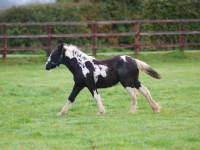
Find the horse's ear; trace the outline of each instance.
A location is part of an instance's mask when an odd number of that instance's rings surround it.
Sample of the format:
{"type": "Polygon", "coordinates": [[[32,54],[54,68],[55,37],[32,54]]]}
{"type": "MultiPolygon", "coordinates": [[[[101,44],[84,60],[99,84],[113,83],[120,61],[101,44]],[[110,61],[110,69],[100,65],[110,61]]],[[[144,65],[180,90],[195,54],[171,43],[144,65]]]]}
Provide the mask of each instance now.
{"type": "Polygon", "coordinates": [[[63,49],[63,43],[60,43],[60,45],[63,49]]]}
{"type": "Polygon", "coordinates": [[[61,43],[61,49],[63,52],[63,43],[61,43]]]}
{"type": "Polygon", "coordinates": [[[62,48],[63,47],[63,43],[59,43],[57,46],[57,47],[61,47],[62,48]]]}
{"type": "Polygon", "coordinates": [[[59,43],[57,46],[58,50],[61,51],[62,51],[63,47],[63,43],[59,43]]]}

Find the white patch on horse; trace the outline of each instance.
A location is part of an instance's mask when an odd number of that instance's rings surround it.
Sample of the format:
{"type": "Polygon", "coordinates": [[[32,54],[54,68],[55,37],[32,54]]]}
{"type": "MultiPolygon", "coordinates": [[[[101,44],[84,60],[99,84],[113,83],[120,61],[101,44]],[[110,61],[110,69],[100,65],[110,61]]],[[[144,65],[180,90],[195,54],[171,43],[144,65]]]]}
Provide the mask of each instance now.
{"type": "Polygon", "coordinates": [[[82,68],[82,72],[85,77],[86,77],[87,73],[89,73],[89,71],[87,67],[86,68],[85,63],[81,64],[78,65],[82,68]]]}
{"type": "Polygon", "coordinates": [[[96,90],[93,91],[95,101],[96,101],[98,108],[98,114],[103,114],[105,111],[104,106],[102,104],[100,95],[96,92],[96,90]]]}
{"type": "Polygon", "coordinates": [[[76,58],[78,65],[81,67],[83,75],[86,77],[86,76],[89,72],[89,71],[85,64],[87,61],[91,61],[90,62],[94,59],[95,59],[94,57],[90,56],[87,55],[80,51],[77,47],[73,45],[69,45],[65,44],[64,47],[65,51],[66,49],[65,56],[68,56],[70,59],[75,58],[76,58]]]}
{"type": "Polygon", "coordinates": [[[95,84],[98,80],[98,76],[100,75],[105,78],[107,76],[107,72],[106,74],[108,67],[104,65],[99,65],[93,64],[95,69],[94,74],[94,78],[95,84]]]}
{"type": "Polygon", "coordinates": [[[138,93],[136,89],[131,87],[126,87],[126,89],[131,96],[132,100],[132,104],[130,109],[130,113],[135,113],[136,111],[137,102],[138,98],[138,93]]]}
{"type": "Polygon", "coordinates": [[[64,47],[65,51],[66,49],[65,56],[68,56],[71,60],[73,57],[73,53],[72,55],[73,48],[78,48],[76,46],[70,45],[65,44],[64,47]]]}
{"type": "Polygon", "coordinates": [[[119,56],[126,62],[127,62],[126,59],[127,56],[119,56]]]}
{"type": "Polygon", "coordinates": [[[81,67],[83,75],[86,77],[86,76],[89,72],[89,70],[86,66],[85,63],[88,61],[92,63],[95,69],[94,74],[94,78],[95,84],[98,80],[98,76],[100,75],[105,78],[107,75],[107,71],[108,67],[104,65],[97,65],[93,63],[93,61],[95,58],[91,56],[89,56],[79,50],[76,46],[72,45],[68,45],[66,44],[63,46],[66,51],[65,54],[66,57],[67,55],[70,59],[75,58],[76,58],[79,66],[81,67]]]}
{"type": "Polygon", "coordinates": [[[66,104],[62,109],[57,115],[61,115],[67,113],[67,112],[69,108],[72,104],[72,102],[68,100],[66,104]]]}
{"type": "Polygon", "coordinates": [[[45,65],[46,66],[48,62],[52,61],[51,60],[51,53],[45,65]]]}

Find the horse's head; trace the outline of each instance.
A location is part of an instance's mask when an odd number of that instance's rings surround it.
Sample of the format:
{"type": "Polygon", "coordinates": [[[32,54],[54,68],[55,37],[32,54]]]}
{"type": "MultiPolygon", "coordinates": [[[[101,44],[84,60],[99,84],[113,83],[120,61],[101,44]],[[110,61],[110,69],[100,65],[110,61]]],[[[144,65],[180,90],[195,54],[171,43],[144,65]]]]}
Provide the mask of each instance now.
{"type": "Polygon", "coordinates": [[[46,70],[49,70],[55,68],[61,64],[62,63],[63,53],[63,44],[58,44],[56,48],[50,55],[47,61],[45,67],[46,65],[46,70]]]}

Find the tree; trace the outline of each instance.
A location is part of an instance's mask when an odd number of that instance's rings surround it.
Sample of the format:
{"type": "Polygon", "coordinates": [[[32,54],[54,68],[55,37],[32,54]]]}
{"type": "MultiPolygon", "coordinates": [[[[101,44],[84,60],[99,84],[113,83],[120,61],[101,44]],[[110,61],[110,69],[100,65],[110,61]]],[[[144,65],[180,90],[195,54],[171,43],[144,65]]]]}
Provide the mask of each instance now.
{"type": "MultiPolygon", "coordinates": [[[[57,3],[64,2],[68,2],[70,0],[56,0],[57,3]]],[[[74,0],[75,3],[77,3],[81,0],[74,0]]]]}

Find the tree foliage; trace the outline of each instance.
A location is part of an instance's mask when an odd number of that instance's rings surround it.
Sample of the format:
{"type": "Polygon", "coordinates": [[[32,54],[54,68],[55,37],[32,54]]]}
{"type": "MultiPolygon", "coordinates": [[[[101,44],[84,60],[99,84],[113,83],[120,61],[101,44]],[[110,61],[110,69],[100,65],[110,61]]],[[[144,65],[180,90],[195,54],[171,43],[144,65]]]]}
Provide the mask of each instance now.
{"type": "MultiPolygon", "coordinates": [[[[56,4],[34,4],[10,8],[0,12],[0,22],[56,22],[79,21],[90,21],[97,20],[95,21],[110,20],[128,20],[145,19],[149,20],[154,19],[181,19],[200,18],[200,1],[198,0],[126,0],[87,0],[87,3],[90,3],[90,5],[82,5],[86,0],[81,0],[77,1],[71,0],[71,2],[64,0],[57,0],[56,4]]],[[[139,27],[141,31],[179,31],[179,24],[169,23],[158,23],[156,24],[143,24],[139,27]]],[[[50,30],[53,34],[76,33],[91,33],[91,26],[55,26],[50,30]]],[[[7,33],[11,35],[16,34],[45,34],[46,30],[44,27],[19,27],[16,26],[7,28],[7,33]]],[[[98,25],[98,33],[109,32],[128,32],[133,31],[133,25],[123,24],[125,25],[98,25]]],[[[142,37],[140,41],[144,41],[147,43],[179,43],[179,36],[174,36],[150,36],[142,37]]],[[[45,39],[11,39],[7,41],[9,46],[22,46],[45,45],[45,39]]],[[[108,37],[100,39],[101,43],[132,43],[135,38],[131,36],[129,37],[108,37]]],[[[91,39],[85,38],[64,38],[60,39],[53,39],[52,44],[56,43],[58,40],[79,45],[86,45],[91,43],[91,39]]],[[[200,31],[200,23],[185,23],[185,30],[189,31],[194,30],[200,31]]],[[[198,42],[199,35],[187,35],[185,39],[187,43],[188,42],[198,42]]]]}
{"type": "MultiPolygon", "coordinates": [[[[173,0],[149,0],[151,1],[146,0],[144,4],[143,14],[143,18],[151,20],[162,19],[198,19],[200,16],[200,1],[196,0],[179,0],[181,1],[173,0]]],[[[154,24],[145,25],[143,30],[152,31],[178,31],[180,30],[180,26],[179,24],[169,23],[158,23],[154,24]]],[[[150,42],[159,43],[179,43],[179,37],[178,35],[168,36],[170,35],[166,36],[150,36],[148,37],[150,42]]],[[[200,23],[185,23],[185,30],[188,31],[196,30],[200,31],[200,23]]],[[[200,35],[186,35],[185,37],[185,41],[188,42],[197,42],[200,37],[200,35]]]]}

